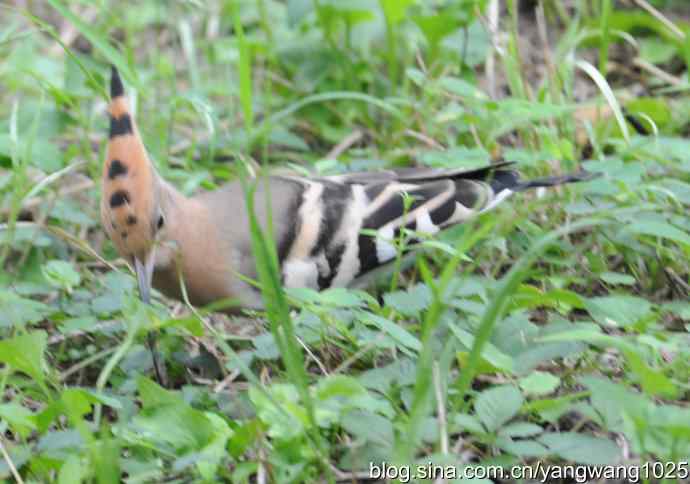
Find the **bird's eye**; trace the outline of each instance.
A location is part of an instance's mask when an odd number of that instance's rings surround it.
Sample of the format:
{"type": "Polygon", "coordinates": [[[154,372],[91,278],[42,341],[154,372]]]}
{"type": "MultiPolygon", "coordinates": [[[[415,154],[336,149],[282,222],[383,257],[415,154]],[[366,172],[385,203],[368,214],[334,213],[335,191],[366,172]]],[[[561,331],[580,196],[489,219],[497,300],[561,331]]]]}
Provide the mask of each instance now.
{"type": "Polygon", "coordinates": [[[164,225],[164,217],[161,215],[160,214],[157,223],[157,229],[160,230],[164,225]]]}

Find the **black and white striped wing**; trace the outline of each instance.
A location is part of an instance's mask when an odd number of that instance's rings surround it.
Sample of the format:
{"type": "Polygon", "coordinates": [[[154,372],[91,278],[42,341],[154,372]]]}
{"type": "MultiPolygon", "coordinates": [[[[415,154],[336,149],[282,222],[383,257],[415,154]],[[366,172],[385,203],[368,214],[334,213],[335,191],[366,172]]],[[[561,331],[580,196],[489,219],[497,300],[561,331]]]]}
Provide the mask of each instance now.
{"type": "Polygon", "coordinates": [[[346,286],[356,278],[394,259],[396,255],[395,240],[403,228],[427,234],[433,234],[446,227],[463,222],[477,214],[492,208],[509,196],[520,183],[516,171],[496,169],[492,166],[480,170],[457,172],[412,169],[399,172],[386,172],[300,180],[302,188],[291,220],[295,221],[287,241],[281,240],[279,254],[284,282],[287,287],[309,287],[320,290],[325,288],[346,286]],[[365,181],[368,175],[372,182],[365,181]]]}

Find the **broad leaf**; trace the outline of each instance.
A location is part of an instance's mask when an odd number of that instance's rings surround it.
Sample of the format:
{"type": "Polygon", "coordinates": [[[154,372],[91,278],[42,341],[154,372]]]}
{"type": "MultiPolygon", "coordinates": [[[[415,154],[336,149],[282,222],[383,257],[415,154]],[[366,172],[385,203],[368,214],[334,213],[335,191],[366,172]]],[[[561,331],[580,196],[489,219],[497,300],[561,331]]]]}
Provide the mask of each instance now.
{"type": "Polygon", "coordinates": [[[478,396],[474,406],[476,414],[479,419],[488,431],[492,432],[496,430],[511,419],[518,413],[523,402],[523,398],[517,387],[507,385],[487,389],[478,396]]]}
{"type": "Polygon", "coordinates": [[[623,327],[633,325],[640,319],[648,315],[651,310],[651,304],[644,299],[638,297],[626,295],[614,295],[608,296],[584,299],[585,307],[590,314],[597,322],[603,326],[610,326],[623,327]]]}
{"type": "Polygon", "coordinates": [[[23,298],[12,292],[6,291],[0,291],[0,328],[4,327],[21,326],[28,324],[39,322],[48,316],[53,310],[47,305],[40,302],[29,299],[23,298]]]}
{"type": "Polygon", "coordinates": [[[383,317],[367,312],[359,312],[358,314],[360,321],[378,327],[380,330],[385,332],[400,344],[415,351],[421,350],[422,345],[418,338],[417,338],[401,326],[383,317]]]}
{"type": "Polygon", "coordinates": [[[559,386],[560,382],[559,378],[549,373],[539,371],[535,371],[526,377],[522,378],[519,382],[520,389],[529,394],[540,395],[545,395],[551,393],[559,386]]]}
{"type": "Polygon", "coordinates": [[[44,359],[44,354],[47,344],[47,336],[46,331],[34,331],[0,341],[0,361],[8,365],[13,369],[23,372],[39,382],[43,382],[45,378],[46,365],[44,359]]]}
{"type": "Polygon", "coordinates": [[[633,223],[625,227],[625,231],[635,234],[654,236],[680,243],[690,247],[690,235],[686,232],[670,224],[660,221],[644,221],[646,222],[633,223]]]}
{"type": "Polygon", "coordinates": [[[609,465],[618,463],[621,458],[621,451],[615,443],[610,440],[583,434],[571,432],[564,432],[560,433],[550,433],[542,435],[538,440],[543,444],[547,446],[552,453],[562,458],[575,463],[591,465],[609,465]]]}

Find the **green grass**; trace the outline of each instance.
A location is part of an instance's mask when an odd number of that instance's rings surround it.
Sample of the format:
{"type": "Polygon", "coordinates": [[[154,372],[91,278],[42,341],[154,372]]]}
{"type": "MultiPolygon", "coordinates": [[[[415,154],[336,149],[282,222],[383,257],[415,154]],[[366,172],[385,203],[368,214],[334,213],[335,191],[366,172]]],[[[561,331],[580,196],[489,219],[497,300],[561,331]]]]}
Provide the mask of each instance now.
{"type": "MultiPolygon", "coordinates": [[[[690,298],[690,93],[687,68],[690,23],[683,1],[650,1],[665,18],[609,0],[544,2],[542,17],[550,61],[546,60],[535,14],[521,11],[519,1],[501,2],[493,76],[485,68],[494,41],[486,31],[488,1],[275,0],[166,3],[150,0],[130,4],[50,0],[0,8],[0,456],[0,478],[10,482],[346,482],[367,477],[371,464],[447,465],[458,471],[475,466],[632,464],[690,461],[689,348],[690,298]],[[400,166],[471,167],[502,158],[515,160],[526,177],[587,169],[603,175],[587,183],[515,196],[497,210],[423,241],[413,257],[398,257],[387,272],[363,289],[285,290],[280,286],[274,248],[258,223],[249,227],[266,309],[230,318],[158,297],[147,307],[138,300],[135,280],[102,231],[99,220],[99,180],[107,132],[106,87],[110,63],[118,66],[134,99],[141,134],[162,175],[188,194],[242,178],[253,213],[253,181],[244,177],[246,164],[257,162],[264,172],[283,166],[326,174],[400,166]],[[172,388],[156,385],[145,336],[155,330],[172,388]],[[650,134],[639,134],[624,117],[633,114],[650,134]],[[663,71],[666,76],[632,65],[636,58],[663,71]]],[[[681,463],[665,482],[679,481],[687,469],[681,463]]]]}

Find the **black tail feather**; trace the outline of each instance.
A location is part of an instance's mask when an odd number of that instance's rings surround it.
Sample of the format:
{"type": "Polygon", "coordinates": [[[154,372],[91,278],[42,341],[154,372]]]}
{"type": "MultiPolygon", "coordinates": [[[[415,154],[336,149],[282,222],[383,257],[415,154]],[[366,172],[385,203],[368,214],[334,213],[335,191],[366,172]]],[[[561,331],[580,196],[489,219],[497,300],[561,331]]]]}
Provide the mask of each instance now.
{"type": "Polygon", "coordinates": [[[588,181],[601,175],[600,173],[596,173],[588,172],[583,170],[565,175],[539,178],[528,180],[521,180],[519,171],[513,170],[496,170],[485,179],[493,189],[494,193],[498,193],[506,189],[517,192],[539,187],[549,187],[563,184],[588,181]]]}
{"type": "Polygon", "coordinates": [[[520,182],[510,189],[514,191],[524,191],[532,188],[547,187],[570,183],[583,182],[591,180],[600,176],[602,173],[595,173],[582,170],[581,171],[565,175],[539,178],[520,182]]]}

